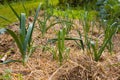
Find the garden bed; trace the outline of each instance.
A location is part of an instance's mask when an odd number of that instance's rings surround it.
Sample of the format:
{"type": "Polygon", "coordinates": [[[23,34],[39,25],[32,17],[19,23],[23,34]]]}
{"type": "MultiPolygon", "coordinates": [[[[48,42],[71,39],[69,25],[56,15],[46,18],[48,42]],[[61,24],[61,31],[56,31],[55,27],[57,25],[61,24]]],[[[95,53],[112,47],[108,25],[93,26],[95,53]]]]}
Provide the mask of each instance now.
{"type": "MultiPolygon", "coordinates": [[[[114,51],[112,55],[106,50],[103,53],[103,54],[98,62],[94,61],[90,54],[89,54],[85,51],[84,53],[83,50],[78,47],[74,41],[65,41],[65,45],[70,48],[69,58],[65,59],[62,63],[62,65],[60,65],[58,60],[54,60],[53,57],[52,53],[48,51],[43,52],[43,46],[47,43],[48,39],[51,39],[56,37],[56,33],[60,28],[61,27],[57,24],[48,30],[44,37],[41,37],[41,33],[39,29],[38,31],[38,24],[36,24],[33,34],[33,37],[34,45],[38,47],[35,50],[33,55],[29,58],[28,62],[24,65],[22,63],[16,62],[11,63],[7,64],[0,64],[0,76],[5,75],[5,71],[8,70],[8,69],[12,71],[8,74],[11,76],[11,80],[20,80],[20,76],[21,78],[22,76],[23,80],[120,80],[120,41],[119,43],[120,38],[120,34],[116,34],[113,39],[114,47],[114,51]]],[[[9,54],[7,60],[12,59],[21,59],[19,50],[16,45],[14,41],[11,36],[7,33],[3,34],[0,34],[0,55],[2,55],[9,54]]],[[[78,25],[78,27],[72,29],[70,32],[69,36],[75,37],[79,37],[76,31],[76,28],[82,31],[81,25],[78,25]]],[[[19,23],[16,24],[13,24],[9,26],[10,29],[16,31],[17,34],[19,23]]],[[[97,35],[97,31],[94,33],[97,35]]],[[[95,37],[97,37],[95,35],[91,35],[95,37]]],[[[55,46],[55,44],[51,44],[54,46],[55,46]]],[[[77,25],[77,20],[76,23],[77,25]]]]}

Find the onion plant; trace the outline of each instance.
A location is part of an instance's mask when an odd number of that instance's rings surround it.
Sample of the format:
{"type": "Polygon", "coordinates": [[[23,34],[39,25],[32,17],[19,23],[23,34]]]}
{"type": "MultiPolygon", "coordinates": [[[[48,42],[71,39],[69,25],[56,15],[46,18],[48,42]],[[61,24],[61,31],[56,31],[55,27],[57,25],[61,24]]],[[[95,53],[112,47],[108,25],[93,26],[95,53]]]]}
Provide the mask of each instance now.
{"type": "MultiPolygon", "coordinates": [[[[49,47],[49,51],[53,53],[53,58],[56,59],[57,59],[57,56],[61,65],[62,62],[64,57],[64,55],[69,53],[69,50],[68,49],[66,50],[65,45],[65,38],[66,32],[65,28],[64,28],[60,30],[57,35],[57,38],[52,39],[47,42],[54,42],[55,41],[56,42],[57,40],[57,45],[56,43],[57,46],[50,48],[49,47]],[[66,51],[67,51],[67,53],[65,52],[66,51]],[[58,49],[58,53],[57,51],[58,49]]],[[[46,48],[48,48],[47,46],[46,48]]]]}
{"type": "Polygon", "coordinates": [[[49,22],[52,17],[54,18],[57,18],[55,16],[53,17],[53,9],[51,7],[50,10],[51,11],[45,10],[43,15],[43,19],[38,19],[39,29],[41,32],[43,37],[47,31],[56,24],[59,22],[53,21],[52,20],[48,26],[48,20],[49,22]]]}
{"type": "Polygon", "coordinates": [[[67,48],[65,47],[65,43],[66,29],[64,28],[62,29],[58,32],[57,41],[57,46],[58,52],[58,56],[60,63],[61,64],[63,60],[64,59],[68,57],[69,55],[69,50],[70,52],[69,48],[67,48]]]}
{"type": "Polygon", "coordinates": [[[46,0],[46,10],[44,10],[43,18],[39,19],[38,18],[39,28],[40,32],[41,31],[43,37],[47,31],[52,27],[57,24],[59,24],[63,27],[68,27],[64,29],[68,30],[67,31],[67,33],[70,31],[73,24],[72,19],[71,21],[68,17],[68,12],[69,11],[65,12],[65,16],[62,18],[60,18],[61,14],[59,15],[58,16],[58,17],[54,15],[54,10],[52,6],[48,3],[48,0],[46,0]]]}
{"type": "MultiPolygon", "coordinates": [[[[47,31],[52,27],[57,24],[61,24],[63,27],[64,25],[68,28],[66,28],[68,33],[69,30],[70,32],[72,22],[65,20],[61,20],[55,16],[54,17],[53,12],[51,13],[49,13],[49,11],[45,11],[43,18],[43,20],[41,19],[42,20],[38,19],[39,27],[40,30],[42,34],[43,37],[47,31]],[[50,19],[53,18],[55,19],[51,21],[50,19]],[[49,24],[47,23],[50,22],[49,24]]],[[[50,9],[51,12],[52,9],[50,9]]]]}
{"type": "Polygon", "coordinates": [[[51,21],[51,18],[55,18],[56,20],[56,16],[53,15],[53,7],[50,5],[48,0],[45,0],[45,8],[44,12],[42,16],[43,16],[43,18],[41,17],[42,18],[38,19],[39,29],[40,30],[42,34],[42,38],[48,30],[56,24],[59,23],[54,20],[51,21]],[[50,22],[49,24],[48,26],[48,22],[50,22]]]}
{"type": "Polygon", "coordinates": [[[79,30],[77,30],[78,33],[82,40],[80,41],[81,42],[76,44],[81,45],[80,47],[82,47],[83,51],[85,47],[88,49],[86,49],[89,54],[91,52],[90,47],[90,34],[89,36],[90,29],[91,25],[90,27],[90,21],[91,23],[90,17],[88,11],[85,11],[83,15],[82,13],[81,15],[83,18],[82,23],[83,29],[83,33],[84,35],[81,34],[79,30]],[[84,40],[81,38],[84,37],[84,40]],[[83,43],[84,41],[84,45],[83,43]]]}
{"type": "Polygon", "coordinates": [[[66,29],[66,34],[68,34],[73,27],[74,23],[73,23],[72,19],[69,18],[67,14],[67,13],[66,11],[64,19],[59,19],[60,25],[64,28],[66,29]]]}
{"type": "Polygon", "coordinates": [[[17,34],[11,30],[7,28],[6,29],[6,30],[12,37],[16,43],[18,47],[21,54],[22,60],[9,60],[2,63],[15,62],[15,61],[22,62],[24,65],[26,63],[28,59],[32,54],[34,47],[33,49],[32,42],[32,35],[36,20],[37,20],[38,14],[40,10],[40,6],[42,5],[39,5],[37,9],[36,14],[34,17],[34,21],[30,23],[29,24],[27,29],[26,24],[26,20],[25,13],[21,13],[20,16],[19,16],[12,6],[9,4],[8,4],[10,8],[18,19],[20,23],[20,25],[18,34],[17,34]]]}
{"type": "Polygon", "coordinates": [[[106,26],[104,30],[105,30],[104,33],[104,37],[103,35],[104,39],[102,45],[100,45],[98,44],[99,38],[94,39],[87,33],[90,33],[90,27],[91,27],[89,23],[90,23],[89,19],[87,18],[89,18],[88,13],[86,13],[82,16],[84,17],[83,22],[83,32],[84,30],[83,35],[79,32],[81,31],[77,31],[81,39],[81,41],[80,39],[78,43],[78,41],[74,41],[79,45],[77,46],[82,47],[83,51],[86,47],[87,52],[92,54],[93,53],[94,60],[97,61],[99,60],[102,54],[106,47],[107,48],[108,48],[109,51],[111,51],[112,47],[112,38],[117,31],[118,30],[117,23],[118,22],[114,22],[114,23],[110,25],[111,24],[107,24],[103,25],[106,26]],[[84,39],[81,38],[84,37],[84,39]],[[101,47],[98,47],[99,46],[101,47]]]}
{"type": "Polygon", "coordinates": [[[58,34],[58,44],[59,56],[59,61],[62,62],[63,58],[63,57],[62,53],[63,55],[65,48],[64,40],[65,42],[65,27],[64,29],[59,31],[58,34]]]}
{"type": "MultiPolygon", "coordinates": [[[[66,4],[66,8],[67,8],[65,12],[64,10],[64,14],[63,19],[59,19],[61,20],[61,25],[64,29],[65,26],[66,31],[67,35],[73,27],[74,23],[73,21],[73,17],[71,18],[69,17],[73,15],[73,13],[71,11],[69,4],[66,4]],[[69,15],[70,14],[72,15],[69,15]]],[[[61,16],[61,14],[58,15],[61,16]]]]}
{"type": "MultiPolygon", "coordinates": [[[[103,52],[107,46],[107,45],[110,46],[109,43],[111,43],[111,40],[115,33],[117,32],[118,28],[116,25],[116,22],[111,25],[108,25],[105,32],[105,37],[101,46],[99,49],[96,49],[96,45],[98,45],[93,41],[91,41],[91,45],[94,53],[94,57],[95,61],[98,61],[100,58],[103,52]]],[[[110,47],[110,49],[111,49],[111,48],[110,47]]]]}
{"type": "Polygon", "coordinates": [[[56,58],[57,56],[56,54],[58,54],[58,60],[59,58],[60,65],[62,63],[63,59],[67,59],[68,56],[69,58],[69,53],[70,49],[65,47],[65,41],[72,40],[81,40],[81,38],[76,38],[66,37],[66,33],[67,35],[66,30],[65,28],[64,28],[60,30],[57,35],[57,38],[50,39],[49,38],[48,43],[52,43],[57,42],[56,47],[54,48],[57,48],[58,52],[56,52],[56,49],[52,49],[48,48],[51,50],[52,50],[53,54],[54,52],[55,54],[54,53],[53,56],[56,60],[55,56],[56,58]]]}

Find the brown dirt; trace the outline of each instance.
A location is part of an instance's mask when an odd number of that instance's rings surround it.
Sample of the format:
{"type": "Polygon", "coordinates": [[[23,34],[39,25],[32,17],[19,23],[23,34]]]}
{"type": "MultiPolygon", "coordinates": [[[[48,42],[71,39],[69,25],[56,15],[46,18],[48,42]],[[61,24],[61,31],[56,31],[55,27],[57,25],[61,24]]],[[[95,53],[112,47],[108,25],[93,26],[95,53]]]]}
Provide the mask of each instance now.
{"type": "MultiPolygon", "coordinates": [[[[42,48],[45,43],[46,43],[48,39],[54,38],[56,35],[56,31],[58,31],[60,27],[58,26],[60,25],[56,25],[53,27],[46,33],[44,39],[42,36],[41,38],[41,33],[38,29],[38,24],[36,24],[36,26],[34,30],[33,37],[34,45],[37,46],[38,46],[33,55],[32,55],[24,67],[22,64],[23,63],[16,63],[18,62],[2,65],[4,64],[0,64],[0,75],[2,75],[6,69],[8,69],[12,70],[11,77],[12,75],[12,80],[18,80],[19,74],[22,74],[23,80],[120,80],[120,41],[119,43],[120,38],[120,34],[115,34],[117,35],[113,38],[114,48],[115,53],[111,55],[107,51],[103,53],[101,60],[99,62],[95,62],[87,52],[84,52],[80,49],[78,47],[74,42],[75,41],[66,41],[66,46],[70,48],[70,53],[69,58],[64,60],[61,66],[60,65],[58,61],[59,60],[54,60],[52,55],[53,54],[48,51],[44,52],[42,52],[42,48]]],[[[15,53],[8,57],[8,59],[20,59],[20,54],[18,49],[10,35],[6,33],[7,34],[4,34],[0,35],[0,54],[4,55],[5,54],[8,52],[13,53],[15,53]]],[[[69,35],[74,37],[78,36],[74,28],[70,33],[69,35]]],[[[12,24],[10,28],[15,31],[19,30],[15,27],[18,27],[18,24],[12,24]]],[[[78,28],[81,30],[81,28],[79,24],[77,28],[78,28]]],[[[97,32],[95,32],[95,37],[97,34],[97,32]]],[[[56,44],[52,44],[53,46],[56,44]]]]}

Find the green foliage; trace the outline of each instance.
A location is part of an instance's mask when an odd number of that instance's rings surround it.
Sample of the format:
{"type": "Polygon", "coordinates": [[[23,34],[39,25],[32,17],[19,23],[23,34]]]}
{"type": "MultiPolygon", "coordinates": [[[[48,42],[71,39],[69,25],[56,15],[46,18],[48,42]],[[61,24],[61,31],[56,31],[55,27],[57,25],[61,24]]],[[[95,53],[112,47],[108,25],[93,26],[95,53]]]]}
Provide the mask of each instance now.
{"type": "Polygon", "coordinates": [[[99,6],[100,16],[102,19],[108,19],[106,20],[114,18],[113,19],[114,21],[115,18],[119,18],[120,14],[119,15],[120,11],[120,8],[119,10],[120,4],[120,2],[117,0],[106,0],[102,1],[102,2],[98,0],[97,5],[99,6]]]}
{"type": "Polygon", "coordinates": [[[57,6],[59,4],[59,0],[49,0],[49,4],[53,6],[57,6]]]}
{"type": "MultiPolygon", "coordinates": [[[[9,60],[2,63],[16,62],[16,61],[25,63],[32,54],[34,47],[33,49],[32,40],[32,35],[36,20],[38,20],[39,25],[39,29],[41,32],[43,37],[47,31],[52,27],[57,24],[61,24],[62,25],[62,29],[58,31],[57,38],[52,39],[47,42],[57,42],[56,47],[54,48],[49,48],[50,50],[53,54],[53,58],[58,58],[60,63],[62,63],[63,59],[69,54],[69,49],[65,47],[65,41],[68,40],[74,40],[79,47],[82,48],[83,51],[87,50],[88,53],[92,54],[93,57],[95,61],[98,61],[106,48],[110,51],[112,50],[112,38],[117,31],[118,30],[118,26],[120,26],[120,5],[118,1],[110,0],[106,0],[100,1],[98,0],[97,4],[99,7],[100,15],[102,24],[105,24],[102,26],[105,26],[104,31],[104,39],[102,44],[100,45],[98,44],[99,38],[97,39],[93,39],[92,36],[89,35],[91,27],[91,26],[95,26],[94,23],[95,22],[93,16],[90,15],[88,11],[85,11],[89,6],[84,5],[84,4],[88,4],[91,5],[95,3],[96,1],[97,0],[92,0],[92,2],[91,2],[88,0],[69,0],[71,1],[65,0],[59,0],[61,4],[65,2],[69,4],[64,4],[67,5],[67,12],[63,11],[57,13],[58,16],[61,16],[61,13],[63,12],[62,17],[57,18],[59,17],[54,16],[54,11],[51,5],[54,5],[58,4],[58,0],[56,0],[56,3],[54,4],[52,0],[49,1],[47,0],[44,1],[45,6],[45,10],[43,14],[43,18],[37,19],[40,8],[40,5],[38,8],[36,14],[32,23],[28,24],[29,25],[26,29],[26,17],[24,13],[21,13],[20,16],[10,4],[8,4],[11,9],[16,17],[17,17],[20,23],[19,31],[18,33],[20,34],[17,34],[11,30],[9,29],[2,29],[1,28],[0,33],[4,33],[4,31],[6,31],[12,36],[16,43],[18,47],[21,54],[22,60],[9,60]],[[79,18],[80,21],[79,22],[83,21],[82,22],[83,30],[83,35],[78,29],[77,31],[79,35],[79,38],[75,38],[67,37],[66,36],[72,28],[73,24],[73,22],[71,18],[76,19],[76,17],[79,18]],[[82,2],[85,9],[81,14],[81,12],[77,13],[78,12],[72,12],[69,6],[70,3],[70,5],[78,5],[82,4],[82,2]],[[51,18],[53,18],[53,21],[51,21],[51,18]],[[76,16],[74,18],[74,15],[78,15],[76,16]],[[80,3],[80,4],[77,3],[81,2],[80,3]],[[50,24],[47,23],[50,22],[50,24]],[[78,16],[79,14],[79,17],[78,16]]],[[[9,21],[8,19],[2,16],[0,16],[0,18],[5,19],[3,20],[9,21]]],[[[26,13],[26,9],[23,2],[22,5],[26,13]]]]}
{"type": "MultiPolygon", "coordinates": [[[[0,0],[0,4],[5,4],[6,2],[10,3],[15,2],[25,1],[23,0],[0,0]]],[[[25,0],[28,1],[33,1],[31,0],[25,0]]]]}
{"type": "Polygon", "coordinates": [[[19,73],[20,74],[15,74],[16,76],[13,76],[12,74],[12,70],[8,69],[5,69],[3,73],[2,74],[1,76],[0,74],[0,80],[13,80],[14,78],[14,77],[18,79],[16,80],[23,80],[23,75],[19,73]]]}
{"type": "Polygon", "coordinates": [[[59,13],[58,11],[58,16],[62,16],[64,18],[59,19],[61,23],[60,23],[62,27],[66,29],[66,34],[68,34],[73,27],[74,23],[73,22],[73,17],[69,4],[67,6],[67,10],[63,12],[65,13],[63,15],[59,14],[59,13]],[[69,17],[72,16],[72,18],[69,17]],[[70,14],[70,15],[69,16],[69,14],[70,14]]]}
{"type": "MultiPolygon", "coordinates": [[[[35,10],[40,2],[41,1],[36,1],[34,0],[30,1],[22,0],[22,1],[15,3],[11,3],[11,5],[18,14],[20,15],[20,13],[26,13],[26,17],[28,17],[30,15],[34,15],[35,11],[35,10]],[[23,6],[24,3],[24,8],[23,6]]],[[[0,28],[4,27],[8,25],[17,21],[17,19],[13,12],[11,11],[7,3],[3,4],[5,5],[0,5],[0,15],[5,17],[6,18],[7,18],[11,21],[9,22],[8,22],[0,18],[0,28]]]]}
{"type": "Polygon", "coordinates": [[[4,75],[0,75],[0,80],[12,80],[11,71],[12,70],[6,69],[3,74],[4,75]]]}
{"type": "Polygon", "coordinates": [[[88,9],[93,8],[94,10],[95,4],[97,0],[59,0],[60,5],[64,6],[63,5],[65,6],[67,2],[71,7],[75,7],[82,6],[80,7],[84,8],[88,9]]]}
{"type": "Polygon", "coordinates": [[[107,23],[108,24],[114,24],[112,23],[117,22],[117,25],[115,25],[119,27],[120,25],[120,10],[119,6],[120,8],[120,4],[119,0],[104,0],[102,1],[98,0],[97,4],[100,17],[102,22],[104,23],[105,20],[107,23]]]}
{"type": "Polygon", "coordinates": [[[57,5],[58,7],[59,1],[60,0],[41,0],[42,4],[42,8],[45,9],[46,9],[50,6],[56,7],[57,5]]]}

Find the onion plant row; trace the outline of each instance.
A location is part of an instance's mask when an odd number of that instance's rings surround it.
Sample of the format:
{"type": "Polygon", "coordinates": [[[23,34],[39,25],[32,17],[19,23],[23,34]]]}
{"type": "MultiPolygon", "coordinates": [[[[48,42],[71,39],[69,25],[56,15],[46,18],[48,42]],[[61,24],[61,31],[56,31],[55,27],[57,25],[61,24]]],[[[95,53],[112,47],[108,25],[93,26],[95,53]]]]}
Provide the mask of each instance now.
{"type": "MultiPolygon", "coordinates": [[[[10,8],[18,19],[20,23],[18,34],[17,34],[11,30],[7,28],[3,29],[5,30],[10,34],[16,43],[19,50],[20,51],[22,60],[9,60],[2,63],[15,62],[23,62],[21,63],[25,64],[30,56],[31,56],[34,49],[34,47],[32,43],[32,37],[33,31],[35,24],[36,21],[38,21],[39,25],[39,30],[41,31],[43,38],[45,34],[51,27],[52,27],[57,24],[61,24],[62,25],[62,29],[59,30],[56,37],[57,38],[49,39],[48,42],[56,42],[56,47],[55,52],[54,49],[50,50],[54,52],[54,55],[53,53],[54,58],[57,57],[58,57],[59,62],[62,63],[64,58],[68,56],[69,56],[69,50],[65,45],[65,41],[71,40],[75,41],[75,42],[83,51],[87,50],[87,53],[93,54],[92,55],[95,61],[99,61],[100,58],[106,48],[110,51],[111,51],[112,47],[112,38],[117,31],[118,29],[118,27],[116,27],[116,22],[105,25],[106,26],[104,30],[104,39],[101,46],[97,43],[98,39],[93,39],[92,36],[89,35],[91,26],[91,21],[89,20],[89,16],[87,11],[82,15],[81,15],[83,18],[82,22],[83,30],[83,34],[80,30],[76,30],[79,36],[80,37],[71,37],[67,36],[72,28],[71,28],[74,24],[72,20],[67,17],[67,13],[66,13],[64,18],[62,19],[57,17],[53,15],[53,8],[51,7],[49,7],[50,9],[51,10],[46,9],[43,15],[43,19],[38,19],[38,15],[40,10],[40,6],[42,5],[39,5],[36,11],[36,13],[34,17],[34,21],[28,24],[28,27],[26,27],[26,17],[25,13],[21,13],[20,16],[17,13],[14,9],[10,4],[8,4],[10,8]],[[54,16],[55,21],[51,22],[49,25],[47,24],[54,16]],[[99,45],[99,47],[97,46],[99,45]]],[[[9,21],[10,20],[2,16],[0,16],[0,18],[2,18],[7,21],[9,21]]],[[[24,4],[23,5],[23,6],[26,11],[24,4]]],[[[92,26],[95,26],[93,23],[92,26]]],[[[48,4],[47,7],[48,9],[48,5],[49,6],[48,4]]],[[[81,23],[81,20],[80,21],[81,23]]]]}
{"type": "MultiPolygon", "coordinates": [[[[100,38],[93,39],[92,36],[89,35],[91,26],[90,23],[92,22],[89,20],[89,16],[87,10],[84,15],[81,15],[84,17],[82,22],[83,26],[82,24],[83,28],[83,33],[82,33],[78,30],[76,30],[79,35],[80,36],[76,38],[74,37],[68,37],[64,35],[68,33],[66,33],[67,28],[66,30],[67,27],[64,28],[58,32],[58,36],[59,37],[48,40],[48,42],[54,42],[58,41],[57,42],[56,46],[58,46],[59,56],[59,61],[62,62],[63,58],[65,43],[64,45],[65,41],[71,40],[74,40],[79,47],[84,51],[84,50],[88,50],[87,51],[88,54],[92,54],[93,57],[95,61],[100,61],[98,60],[102,57],[101,56],[106,48],[110,51],[112,51],[112,38],[115,34],[117,32],[118,28],[116,25],[118,24],[115,22],[111,24],[107,24],[104,30],[104,40],[103,40],[101,45],[98,43],[99,39],[100,38]]],[[[92,25],[93,26],[95,26],[94,22],[92,25]]]]}

